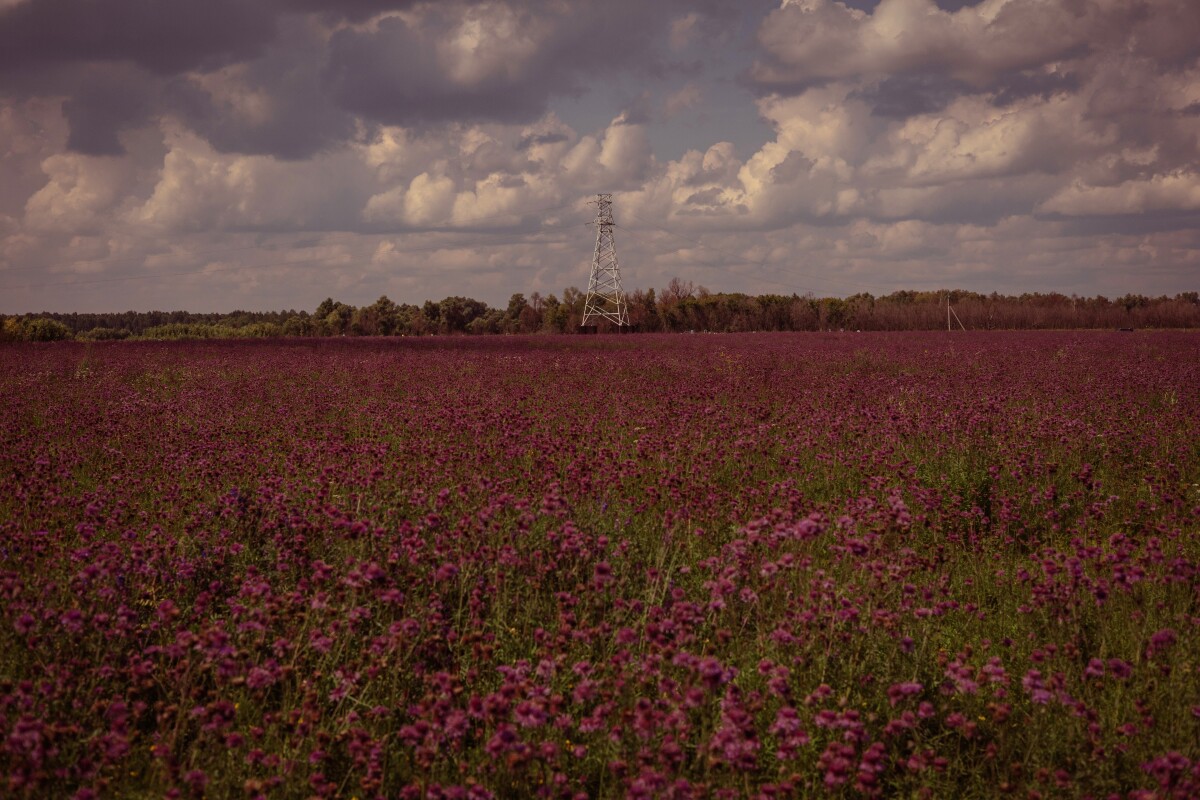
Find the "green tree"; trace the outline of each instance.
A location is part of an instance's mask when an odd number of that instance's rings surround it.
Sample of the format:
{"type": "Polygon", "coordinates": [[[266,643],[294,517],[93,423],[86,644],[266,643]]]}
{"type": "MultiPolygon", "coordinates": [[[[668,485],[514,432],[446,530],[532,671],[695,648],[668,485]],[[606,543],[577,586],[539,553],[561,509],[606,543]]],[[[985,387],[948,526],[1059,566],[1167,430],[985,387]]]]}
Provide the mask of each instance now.
{"type": "Polygon", "coordinates": [[[443,299],[439,305],[442,331],[446,333],[460,333],[466,331],[469,324],[477,318],[486,314],[488,310],[487,305],[480,301],[465,297],[454,296],[443,299]]]}
{"type": "Polygon", "coordinates": [[[311,326],[306,318],[295,314],[288,317],[284,322],[282,328],[282,332],[284,336],[306,336],[312,333],[311,326]]]}
{"type": "Polygon", "coordinates": [[[568,286],[563,292],[561,304],[564,317],[563,330],[573,330],[581,324],[587,295],[575,286],[568,286]]]}
{"type": "Polygon", "coordinates": [[[524,325],[525,313],[529,306],[523,293],[514,293],[509,301],[500,323],[500,328],[507,333],[513,333],[522,332],[524,325]]]}
{"type": "Polygon", "coordinates": [[[519,319],[519,325],[518,330],[522,333],[531,333],[536,332],[540,324],[541,318],[538,312],[534,310],[532,306],[526,305],[522,310],[519,319]]]}
{"type": "Polygon", "coordinates": [[[401,324],[400,311],[399,306],[384,294],[374,303],[368,309],[373,319],[375,335],[391,336],[397,332],[401,324]]]}
{"type": "Polygon", "coordinates": [[[0,341],[21,341],[25,339],[25,329],[21,320],[15,317],[8,317],[0,320],[0,341]]]}
{"type": "Polygon", "coordinates": [[[122,328],[117,328],[98,326],[78,335],[78,338],[94,341],[121,340],[128,338],[131,335],[129,330],[122,328]]]}
{"type": "Polygon", "coordinates": [[[343,335],[347,332],[355,311],[354,307],[337,301],[329,313],[322,319],[326,335],[343,335]]]}
{"type": "Polygon", "coordinates": [[[25,322],[25,338],[31,341],[57,341],[73,338],[70,329],[63,323],[53,319],[41,317],[25,322]]]}
{"type": "Polygon", "coordinates": [[[838,298],[823,298],[820,302],[820,315],[821,329],[830,330],[844,327],[848,316],[849,309],[845,300],[838,298]]]}
{"type": "Polygon", "coordinates": [[[510,298],[507,308],[506,314],[509,319],[518,319],[523,309],[527,306],[527,302],[523,293],[514,293],[510,298]]]}
{"type": "Polygon", "coordinates": [[[506,322],[506,314],[498,309],[489,309],[485,314],[476,317],[468,324],[466,329],[468,333],[477,335],[488,334],[496,334],[501,332],[501,328],[506,322]]]}
{"type": "Polygon", "coordinates": [[[631,324],[638,330],[646,332],[655,332],[661,330],[661,322],[658,312],[658,307],[655,290],[651,288],[644,291],[636,290],[628,297],[630,320],[631,324]]]}
{"type": "Polygon", "coordinates": [[[317,308],[314,315],[318,320],[323,320],[329,316],[329,314],[333,312],[336,304],[331,298],[326,298],[317,308]]]}
{"type": "Polygon", "coordinates": [[[565,317],[559,300],[553,293],[541,299],[541,330],[549,332],[562,332],[565,327],[565,317]]]}
{"type": "Polygon", "coordinates": [[[433,324],[434,328],[441,320],[441,305],[430,300],[426,300],[423,305],[422,310],[423,315],[428,322],[433,324]]]}

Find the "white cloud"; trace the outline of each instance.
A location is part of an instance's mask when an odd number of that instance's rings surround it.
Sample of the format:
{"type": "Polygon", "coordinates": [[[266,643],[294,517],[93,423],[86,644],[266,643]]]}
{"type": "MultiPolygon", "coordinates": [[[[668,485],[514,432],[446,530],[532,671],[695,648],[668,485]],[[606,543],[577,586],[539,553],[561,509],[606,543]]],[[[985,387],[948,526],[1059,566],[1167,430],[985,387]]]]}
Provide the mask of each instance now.
{"type": "Polygon", "coordinates": [[[455,82],[465,86],[474,86],[494,79],[498,73],[510,81],[521,79],[553,30],[542,18],[532,15],[518,15],[512,7],[501,3],[491,3],[468,8],[464,17],[454,28],[450,35],[439,40],[437,50],[444,72],[455,82]]]}
{"type": "Polygon", "coordinates": [[[1039,211],[1070,216],[1102,216],[1136,214],[1163,211],[1200,211],[1200,174],[1192,172],[1157,175],[1145,180],[1129,180],[1113,186],[1091,186],[1077,182],[1059,191],[1039,205],[1039,211]]]}
{"type": "Polygon", "coordinates": [[[133,180],[132,165],[126,161],[109,157],[97,157],[61,152],[42,161],[42,169],[48,179],[46,184],[28,199],[25,206],[24,222],[31,231],[47,233],[78,233],[99,231],[108,222],[111,212],[125,200],[125,191],[133,180]]]}
{"type": "Polygon", "coordinates": [[[359,199],[371,175],[357,153],[351,149],[320,155],[303,162],[285,162],[270,156],[251,156],[218,153],[202,139],[169,123],[164,133],[168,147],[152,193],[126,216],[130,222],[167,231],[190,231],[264,228],[271,229],[298,229],[327,226],[356,219],[359,199]],[[343,203],[350,198],[355,204],[347,209],[343,203]]]}
{"type": "Polygon", "coordinates": [[[1105,151],[1117,143],[1116,127],[1104,122],[1090,122],[1085,101],[1075,96],[1055,96],[1045,100],[1030,100],[999,108],[980,95],[961,97],[939,113],[916,115],[889,129],[883,142],[864,169],[870,174],[900,169],[913,185],[934,185],[951,181],[1022,174],[1035,171],[1058,172],[1083,158],[1105,151]]]}
{"type": "Polygon", "coordinates": [[[435,175],[428,172],[423,172],[412,180],[405,195],[403,205],[405,221],[413,225],[434,224],[445,220],[453,209],[455,197],[455,185],[453,180],[444,175],[435,175]]]}
{"type": "Polygon", "coordinates": [[[941,10],[933,0],[882,0],[871,14],[850,8],[836,0],[785,0],[760,27],[759,39],[769,59],[756,65],[754,77],[765,84],[881,76],[907,72],[936,71],[979,86],[1006,72],[1037,67],[1074,55],[1080,49],[1105,47],[1130,35],[1146,51],[1157,41],[1178,49],[1162,19],[1173,14],[1190,15],[1188,0],[1149,0],[1141,5],[1112,0],[1072,3],[1037,0],[989,0],[951,12],[941,10]]]}
{"type": "Polygon", "coordinates": [[[647,178],[654,165],[654,159],[647,130],[645,124],[625,124],[622,118],[618,118],[607,129],[597,157],[598,163],[617,184],[614,188],[623,188],[635,182],[639,182],[647,178]]]}

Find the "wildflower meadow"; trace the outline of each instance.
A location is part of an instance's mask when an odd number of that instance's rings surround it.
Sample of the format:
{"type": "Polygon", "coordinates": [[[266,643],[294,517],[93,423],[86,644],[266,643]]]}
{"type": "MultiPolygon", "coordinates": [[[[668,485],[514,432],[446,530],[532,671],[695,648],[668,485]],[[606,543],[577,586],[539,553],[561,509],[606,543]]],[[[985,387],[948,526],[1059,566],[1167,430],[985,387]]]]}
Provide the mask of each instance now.
{"type": "Polygon", "coordinates": [[[556,798],[1017,797],[1180,798],[1200,796],[1200,337],[1190,332],[866,333],[28,343],[0,346],[0,795],[16,798],[556,798]]]}

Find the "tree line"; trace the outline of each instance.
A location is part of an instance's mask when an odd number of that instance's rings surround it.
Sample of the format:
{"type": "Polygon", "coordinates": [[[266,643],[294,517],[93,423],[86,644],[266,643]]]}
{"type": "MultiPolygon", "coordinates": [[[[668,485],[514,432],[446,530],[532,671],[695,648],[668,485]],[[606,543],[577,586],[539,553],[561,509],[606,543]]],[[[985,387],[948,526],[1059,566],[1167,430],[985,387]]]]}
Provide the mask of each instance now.
{"type": "MultiPolygon", "coordinates": [[[[1119,298],[1067,296],[1059,293],[1006,295],[960,291],[899,291],[880,296],[863,293],[844,298],[769,294],[715,293],[686,281],[674,279],[663,290],[635,290],[627,295],[631,329],[640,332],[722,332],[864,330],[925,330],[946,327],[949,301],[954,328],[977,329],[1200,328],[1200,292],[1183,292],[1172,297],[1129,294],[1119,298]]],[[[585,296],[577,287],[568,287],[561,296],[515,293],[504,308],[495,308],[473,298],[454,296],[417,305],[397,303],[384,296],[369,305],[358,307],[328,298],[313,311],[202,313],[185,312],[51,313],[16,315],[0,319],[0,341],[245,338],[344,336],[397,336],[571,333],[581,329],[585,296]]],[[[597,329],[608,332],[613,327],[602,320],[597,329]]]]}

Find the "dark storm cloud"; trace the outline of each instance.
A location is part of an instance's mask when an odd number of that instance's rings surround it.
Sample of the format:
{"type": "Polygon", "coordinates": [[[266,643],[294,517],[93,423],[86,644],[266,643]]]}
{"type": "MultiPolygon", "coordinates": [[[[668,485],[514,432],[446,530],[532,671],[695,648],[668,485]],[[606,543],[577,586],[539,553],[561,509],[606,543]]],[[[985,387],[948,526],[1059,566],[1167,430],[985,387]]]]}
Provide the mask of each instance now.
{"type": "Polygon", "coordinates": [[[1050,180],[1042,176],[1033,175],[993,179],[985,192],[967,182],[956,182],[941,187],[922,198],[919,213],[908,212],[894,216],[882,213],[875,216],[882,221],[918,218],[937,224],[966,224],[982,226],[994,226],[1006,218],[1026,214],[1046,193],[1050,180]]]}
{"type": "Polygon", "coordinates": [[[176,117],[222,152],[275,155],[287,159],[303,158],[347,140],[356,133],[353,115],[333,104],[321,81],[322,43],[314,30],[297,17],[283,17],[278,27],[282,32],[253,58],[232,63],[223,68],[167,75],[156,73],[132,59],[97,60],[84,63],[48,63],[32,65],[41,69],[0,72],[0,97],[24,98],[42,96],[63,96],[62,111],[69,125],[68,150],[89,155],[122,155],[121,132],[168,114],[176,117]],[[260,113],[252,116],[229,101],[238,94],[262,98],[260,113]],[[224,95],[206,90],[205,83],[232,91],[224,95]]]}
{"type": "Polygon", "coordinates": [[[936,0],[937,6],[942,10],[951,12],[960,10],[965,7],[973,7],[981,4],[984,0],[936,0]]]}
{"type": "Polygon", "coordinates": [[[815,162],[798,152],[791,152],[781,163],[771,168],[769,173],[773,182],[778,183],[792,183],[802,176],[809,174],[813,167],[815,162]]]}
{"type": "Polygon", "coordinates": [[[465,10],[463,4],[449,3],[435,7],[416,27],[401,18],[387,18],[368,29],[342,28],[330,39],[326,82],[338,103],[362,117],[389,124],[409,124],[450,120],[528,122],[544,112],[552,95],[583,92],[584,79],[594,71],[660,73],[670,68],[653,43],[664,34],[675,13],[696,8],[716,15],[730,10],[729,2],[690,4],[675,2],[649,3],[622,0],[596,5],[567,6],[557,2],[535,1],[465,10]],[[464,19],[477,26],[477,52],[455,50],[453,39],[463,35],[464,19]]]}
{"type": "Polygon", "coordinates": [[[548,133],[544,134],[531,134],[523,137],[518,141],[516,148],[521,151],[527,150],[532,147],[540,145],[560,143],[568,141],[569,137],[565,134],[561,133],[548,133]]]}
{"type": "Polygon", "coordinates": [[[531,119],[543,110],[551,89],[564,89],[570,77],[561,72],[545,76],[547,82],[536,88],[529,76],[492,72],[471,83],[456,83],[438,62],[438,39],[448,32],[444,29],[434,33],[414,30],[401,18],[389,18],[379,22],[373,30],[341,29],[330,39],[326,80],[333,96],[344,108],[373,120],[393,124],[455,120],[480,120],[521,121],[531,119]]]}
{"type": "Polygon", "coordinates": [[[361,21],[383,12],[406,9],[420,4],[424,0],[285,0],[285,4],[288,9],[306,12],[315,12],[331,18],[347,19],[353,21],[361,21]]]}
{"type": "Polygon", "coordinates": [[[617,117],[616,124],[625,125],[642,125],[650,123],[654,117],[652,106],[652,98],[648,92],[643,92],[630,103],[617,117]]]}
{"type": "Polygon", "coordinates": [[[1036,97],[1044,100],[1055,94],[1066,93],[1073,93],[1079,90],[1083,82],[1078,71],[1053,72],[1025,71],[997,76],[992,85],[993,101],[999,107],[1008,106],[1026,99],[1036,97]]]}
{"type": "MultiPolygon", "coordinates": [[[[982,88],[937,72],[898,73],[849,93],[849,98],[862,100],[870,106],[874,116],[892,119],[903,119],[918,115],[939,112],[960,96],[977,92],[982,88]]],[[[1061,72],[1049,73],[1033,70],[997,74],[985,86],[996,106],[1005,107],[1030,98],[1046,99],[1055,94],[1078,91],[1082,83],[1077,72],[1061,72]]]]}
{"type": "Polygon", "coordinates": [[[704,206],[713,206],[718,205],[721,197],[721,190],[716,187],[709,189],[693,193],[687,197],[684,203],[685,205],[704,206]]]}
{"type": "Polygon", "coordinates": [[[1037,215],[1039,219],[1061,223],[1066,234],[1078,236],[1101,236],[1113,234],[1140,235],[1175,231],[1190,232],[1196,240],[1192,246],[1200,248],[1200,238],[1194,234],[1200,230],[1200,213],[1194,212],[1178,211],[1151,215],[1141,214],[1126,214],[1072,217],[1056,214],[1037,215]]]}
{"type": "Polygon", "coordinates": [[[261,122],[251,121],[226,113],[212,97],[194,85],[183,81],[173,83],[167,92],[165,106],[175,113],[219,152],[258,155],[271,155],[288,160],[302,159],[345,142],[355,134],[355,123],[352,115],[330,105],[324,97],[316,93],[306,95],[300,88],[308,83],[305,75],[287,74],[285,80],[268,85],[267,90],[282,90],[273,96],[273,108],[269,116],[261,122]]]}
{"type": "Polygon", "coordinates": [[[967,88],[963,82],[937,73],[919,73],[892,76],[852,93],[849,97],[863,100],[871,107],[873,115],[888,118],[905,118],[916,115],[939,111],[964,92],[967,88]]]}
{"type": "Polygon", "coordinates": [[[273,2],[246,2],[242,0],[28,0],[0,12],[0,98],[64,96],[63,112],[70,126],[68,149],[88,155],[119,155],[124,152],[119,133],[163,112],[164,88],[172,76],[191,70],[209,70],[257,56],[276,35],[278,10],[273,2]]]}
{"type": "Polygon", "coordinates": [[[150,113],[157,99],[158,89],[157,82],[129,64],[104,64],[95,67],[79,75],[79,80],[63,104],[62,109],[70,130],[67,146],[70,150],[89,155],[120,155],[126,152],[118,137],[120,131],[145,120],[150,113]]]}
{"type": "MultiPolygon", "coordinates": [[[[172,80],[165,94],[164,105],[219,151],[252,154],[269,154],[286,159],[301,159],[349,140],[356,134],[356,123],[352,114],[335,105],[324,88],[321,70],[322,51],[319,36],[300,20],[293,18],[284,21],[282,37],[260,57],[243,65],[228,79],[237,91],[251,93],[262,100],[264,107],[259,114],[234,113],[225,99],[186,79],[172,80]]],[[[209,76],[218,86],[226,79],[221,75],[209,76]]]]}
{"type": "Polygon", "coordinates": [[[0,71],[25,70],[50,62],[129,61],[159,74],[171,74],[186,70],[211,67],[252,56],[274,36],[277,11],[276,3],[253,0],[30,0],[0,12],[0,71]]]}
{"type": "Polygon", "coordinates": [[[30,0],[0,12],[0,97],[61,96],[70,126],[69,149],[85,154],[121,154],[121,132],[158,116],[175,115],[220,151],[303,158],[345,141],[375,124],[435,124],[451,121],[528,122],[543,113],[554,95],[581,93],[592,71],[660,73],[670,68],[661,55],[669,23],[683,13],[699,13],[702,28],[735,18],[740,5],[732,0],[645,2],[634,0],[571,6],[545,0],[501,4],[459,0],[427,4],[410,0],[30,0]],[[196,78],[236,67],[237,90],[269,99],[251,115],[211,88],[225,78],[197,82],[196,78]],[[409,17],[385,17],[368,27],[340,27],[391,10],[411,10],[409,17]],[[477,51],[455,40],[472,34],[479,38],[477,51]],[[312,19],[335,28],[327,40],[312,19]]]}

